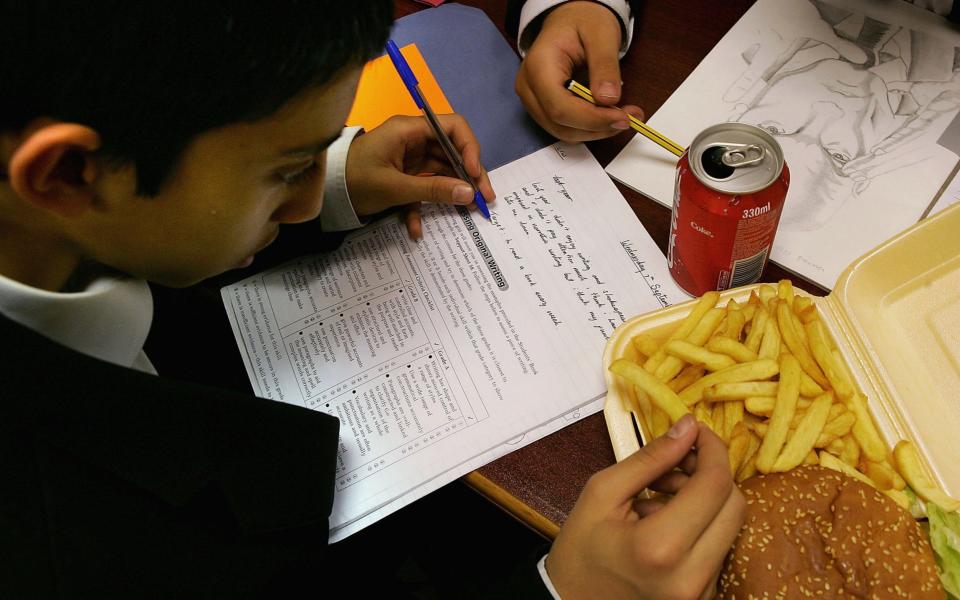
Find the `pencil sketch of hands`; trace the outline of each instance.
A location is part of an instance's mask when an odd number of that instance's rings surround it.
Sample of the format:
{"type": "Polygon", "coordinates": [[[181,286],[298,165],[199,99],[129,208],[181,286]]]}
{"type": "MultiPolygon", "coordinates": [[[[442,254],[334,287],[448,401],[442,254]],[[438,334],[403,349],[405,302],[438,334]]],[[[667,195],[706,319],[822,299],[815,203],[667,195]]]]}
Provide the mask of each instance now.
{"type": "Polygon", "coordinates": [[[905,0],[924,9],[930,10],[940,15],[947,15],[951,12],[954,0],[905,0]]]}
{"type": "Polygon", "coordinates": [[[853,196],[865,194],[874,178],[926,159],[935,147],[934,141],[960,107],[957,78],[959,50],[934,37],[881,22],[815,1],[789,4],[817,12],[816,27],[792,38],[775,31],[765,33],[761,47],[753,46],[742,55],[748,66],[729,88],[723,99],[732,104],[730,120],[758,125],[777,137],[791,170],[791,188],[780,226],[801,231],[818,229],[853,196]]]}
{"type": "MultiPolygon", "coordinates": [[[[778,8],[786,23],[810,22],[815,23],[813,34],[809,36],[797,37],[793,29],[781,30],[774,27],[756,31],[756,37],[758,41],[743,51],[741,57],[748,67],[728,89],[722,98],[726,102],[736,104],[741,113],[748,107],[744,103],[765,86],[770,77],[778,71],[812,40],[829,39],[835,36],[829,24],[820,19],[815,6],[808,2],[784,2],[778,8]]],[[[840,39],[833,49],[836,54],[852,62],[858,63],[866,60],[866,53],[856,44],[840,39]]]]}

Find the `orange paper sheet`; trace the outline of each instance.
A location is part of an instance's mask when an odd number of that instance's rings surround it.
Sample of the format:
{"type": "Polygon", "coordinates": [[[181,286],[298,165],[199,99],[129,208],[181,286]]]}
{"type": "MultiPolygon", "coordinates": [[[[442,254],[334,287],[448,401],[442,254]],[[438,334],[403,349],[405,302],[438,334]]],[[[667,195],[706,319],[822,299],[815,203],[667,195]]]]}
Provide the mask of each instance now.
{"type": "MultiPolygon", "coordinates": [[[[418,116],[422,114],[414,102],[388,56],[384,55],[367,63],[362,72],[355,101],[347,120],[347,126],[361,125],[367,130],[375,128],[394,115],[418,116]]],[[[433,110],[438,114],[448,114],[454,111],[439,86],[416,45],[410,44],[400,49],[418,80],[420,89],[433,110]]]]}

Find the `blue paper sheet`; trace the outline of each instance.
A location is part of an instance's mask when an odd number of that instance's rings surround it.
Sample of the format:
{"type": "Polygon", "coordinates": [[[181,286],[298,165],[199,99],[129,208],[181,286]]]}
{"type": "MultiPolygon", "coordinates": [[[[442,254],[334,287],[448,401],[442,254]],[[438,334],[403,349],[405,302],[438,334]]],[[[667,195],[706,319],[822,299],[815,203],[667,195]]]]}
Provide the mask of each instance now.
{"type": "Polygon", "coordinates": [[[520,59],[492,21],[481,10],[456,4],[449,4],[435,8],[427,9],[399,19],[394,26],[391,38],[400,46],[416,43],[453,109],[466,118],[481,144],[481,159],[486,169],[491,170],[540,149],[555,141],[528,116],[514,90],[514,82],[520,59]]]}

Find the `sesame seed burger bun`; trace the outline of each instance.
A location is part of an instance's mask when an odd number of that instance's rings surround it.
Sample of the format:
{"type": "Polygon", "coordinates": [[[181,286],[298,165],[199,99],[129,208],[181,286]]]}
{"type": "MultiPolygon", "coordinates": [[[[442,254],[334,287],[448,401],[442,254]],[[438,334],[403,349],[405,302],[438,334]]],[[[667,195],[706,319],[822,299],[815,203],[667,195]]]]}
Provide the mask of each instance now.
{"type": "Polygon", "coordinates": [[[944,599],[945,595],[938,578],[931,547],[914,519],[891,499],[864,483],[832,470],[816,466],[794,468],[788,472],[756,476],[745,481],[740,486],[747,503],[747,516],[744,525],[726,562],[720,580],[720,598],[744,600],[752,598],[881,598],[944,599]]]}

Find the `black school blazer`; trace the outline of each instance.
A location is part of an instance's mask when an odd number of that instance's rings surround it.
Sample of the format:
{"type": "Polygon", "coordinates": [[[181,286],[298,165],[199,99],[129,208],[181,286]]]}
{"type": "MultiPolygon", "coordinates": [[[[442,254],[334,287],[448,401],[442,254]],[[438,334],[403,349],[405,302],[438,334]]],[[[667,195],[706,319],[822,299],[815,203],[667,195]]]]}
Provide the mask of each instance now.
{"type": "Polygon", "coordinates": [[[339,422],[321,413],[233,392],[170,380],[123,368],[74,352],[0,315],[0,594],[0,598],[185,598],[291,597],[293,590],[320,589],[332,501],[339,422]]]}

